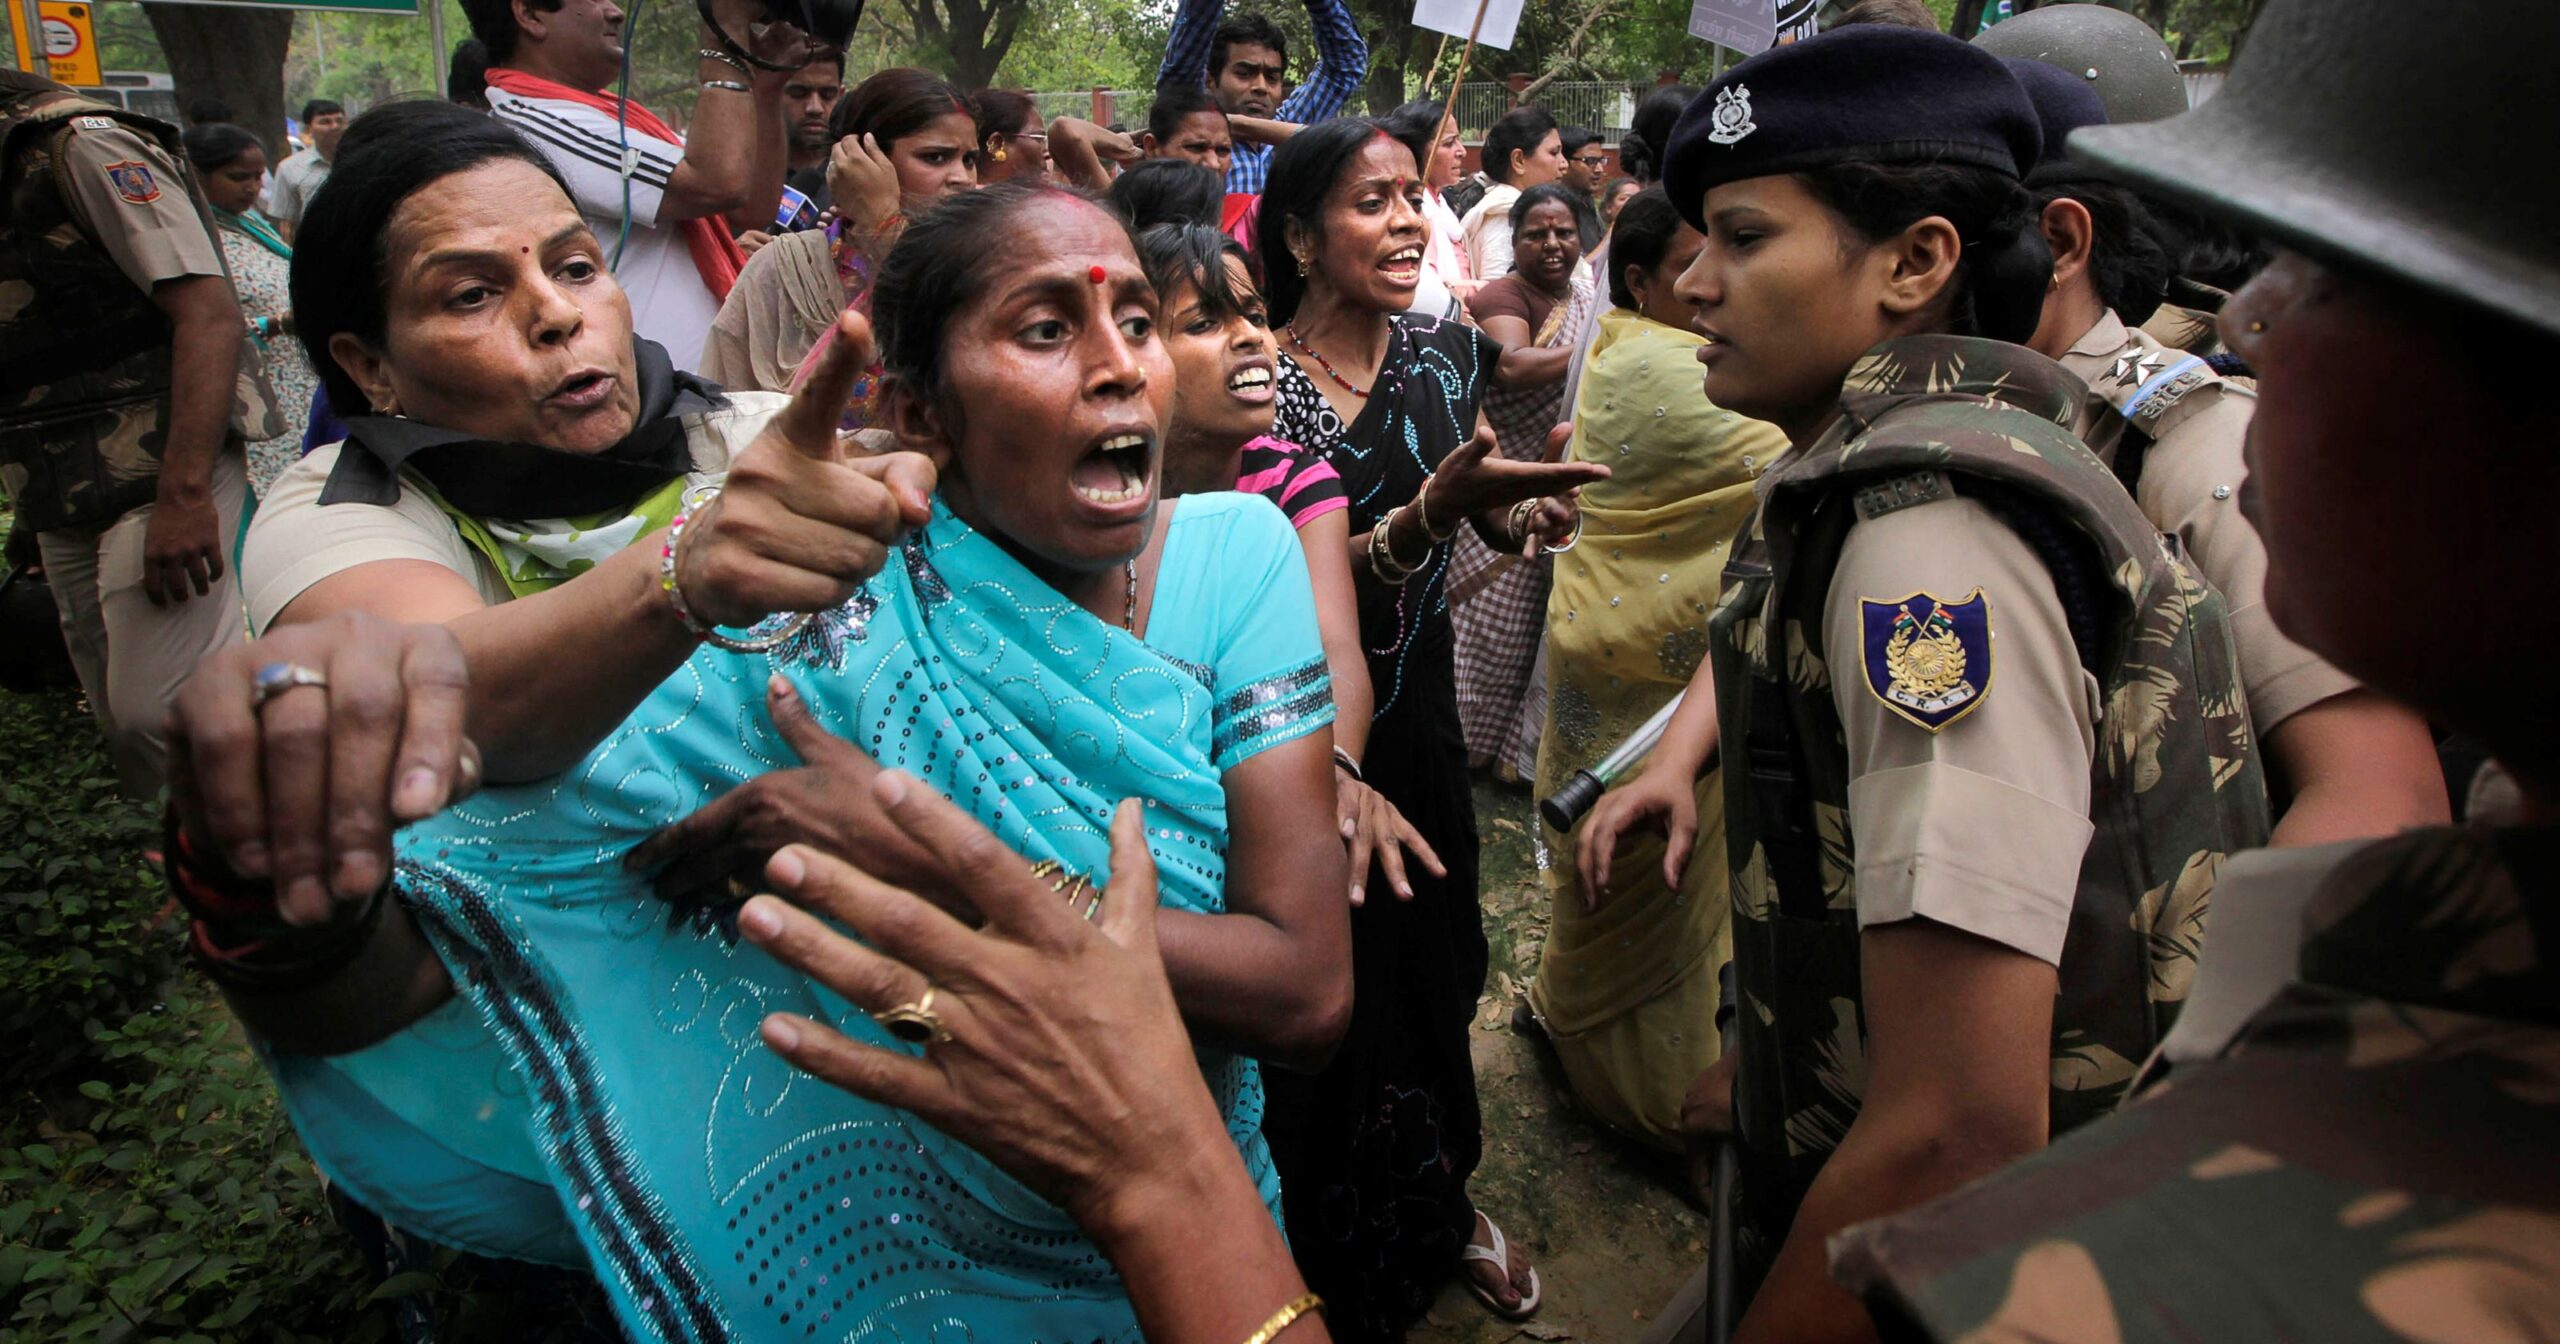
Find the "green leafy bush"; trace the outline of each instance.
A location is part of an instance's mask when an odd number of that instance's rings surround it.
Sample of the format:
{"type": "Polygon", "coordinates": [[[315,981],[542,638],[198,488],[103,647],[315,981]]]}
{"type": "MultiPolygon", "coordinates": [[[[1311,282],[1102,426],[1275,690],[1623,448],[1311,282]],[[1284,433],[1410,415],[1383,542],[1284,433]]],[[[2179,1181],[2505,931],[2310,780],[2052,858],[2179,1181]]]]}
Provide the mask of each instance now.
{"type": "Polygon", "coordinates": [[[8,1087],[0,1118],[0,1341],[381,1339],[387,1333],[356,1254],[329,1217],[318,1178],[293,1137],[265,1073],[240,1038],[221,1000],[184,961],[181,918],[163,914],[162,888],[139,858],[157,836],[154,811],[116,798],[98,742],[76,696],[0,696],[0,984],[0,1030],[25,1049],[0,1060],[8,1087]]]}
{"type": "Polygon", "coordinates": [[[15,1088],[39,1082],[82,1060],[98,1023],[120,1021],[160,998],[181,964],[182,944],[172,919],[153,926],[159,884],[145,870],[142,851],[157,844],[156,816],[149,808],[120,800],[93,726],[78,711],[77,696],[0,697],[0,867],[0,1037],[15,1048],[0,1058],[0,1084],[15,1088]]]}

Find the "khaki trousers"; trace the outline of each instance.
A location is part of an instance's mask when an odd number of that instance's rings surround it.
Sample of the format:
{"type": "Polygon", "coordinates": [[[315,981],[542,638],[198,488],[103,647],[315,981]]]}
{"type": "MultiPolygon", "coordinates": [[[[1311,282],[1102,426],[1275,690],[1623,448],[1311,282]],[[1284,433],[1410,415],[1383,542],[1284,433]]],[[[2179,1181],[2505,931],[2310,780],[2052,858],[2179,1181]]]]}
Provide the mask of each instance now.
{"type": "Polygon", "coordinates": [[[224,575],[209,593],[165,606],[153,606],[142,587],[146,529],[156,507],[146,504],[100,529],[69,529],[39,533],[40,550],[78,677],[108,742],[124,795],[149,800],[164,786],[168,741],[164,722],[177,691],[201,659],[246,637],[245,618],[232,554],[247,494],[244,460],[236,446],[218,455],[211,482],[224,558],[224,575]]]}

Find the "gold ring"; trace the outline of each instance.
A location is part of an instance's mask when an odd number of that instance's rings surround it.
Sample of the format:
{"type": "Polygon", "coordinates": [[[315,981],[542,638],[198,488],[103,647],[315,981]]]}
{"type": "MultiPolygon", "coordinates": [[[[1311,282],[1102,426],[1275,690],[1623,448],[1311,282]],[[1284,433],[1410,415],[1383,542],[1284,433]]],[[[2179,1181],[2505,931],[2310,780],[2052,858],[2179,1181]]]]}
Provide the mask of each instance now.
{"type": "Polygon", "coordinates": [[[951,1038],[932,1006],[936,992],[930,984],[918,1000],[871,1014],[873,1019],[892,1036],[907,1043],[919,1045],[947,1041],[951,1038]]]}

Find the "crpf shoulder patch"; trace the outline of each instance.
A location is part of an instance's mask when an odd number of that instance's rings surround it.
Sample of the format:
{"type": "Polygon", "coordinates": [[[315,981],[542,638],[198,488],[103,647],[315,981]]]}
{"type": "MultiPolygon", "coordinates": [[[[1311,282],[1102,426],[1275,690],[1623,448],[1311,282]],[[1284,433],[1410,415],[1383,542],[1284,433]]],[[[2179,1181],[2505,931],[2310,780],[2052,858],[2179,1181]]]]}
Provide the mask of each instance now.
{"type": "Polygon", "coordinates": [[[1994,667],[1988,598],[1979,587],[1966,598],[1952,604],[1923,591],[1892,602],[1861,598],[1863,666],[1867,687],[1889,710],[1932,734],[1970,713],[1986,699],[1994,667]]]}
{"type": "Polygon", "coordinates": [[[137,160],[124,160],[104,166],[103,171],[121,199],[131,204],[147,204],[160,198],[160,188],[149,166],[137,160]]]}
{"type": "Polygon", "coordinates": [[[83,130],[101,131],[114,129],[118,124],[110,117],[91,115],[74,118],[73,124],[76,129],[83,130]]]}
{"type": "Polygon", "coordinates": [[[1901,509],[1950,497],[1953,492],[1943,472],[1920,471],[1858,488],[1853,495],[1854,506],[1862,520],[1871,520],[1901,509]]]}

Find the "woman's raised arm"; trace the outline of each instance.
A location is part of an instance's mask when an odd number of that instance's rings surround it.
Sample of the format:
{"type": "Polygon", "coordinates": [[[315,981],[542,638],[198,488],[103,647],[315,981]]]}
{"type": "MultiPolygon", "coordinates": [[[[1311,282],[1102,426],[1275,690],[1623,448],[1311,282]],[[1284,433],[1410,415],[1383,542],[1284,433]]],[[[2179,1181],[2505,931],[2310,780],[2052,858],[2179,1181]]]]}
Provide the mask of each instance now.
{"type": "MultiPolygon", "coordinates": [[[[358,611],[390,621],[446,623],[460,640],[472,669],[469,732],[483,747],[488,778],[502,783],[541,778],[572,765],[696,648],[699,639],[677,612],[661,577],[663,531],[644,538],[552,590],[489,606],[462,576],[424,561],[383,561],[351,567],[308,587],[278,614],[277,629],[358,611]]],[[[821,610],[842,602],[878,569],[895,538],[927,517],[934,476],[930,461],[917,454],[862,455],[839,446],[835,425],[852,385],[873,354],[868,323],[849,312],[815,371],[782,412],[732,461],[723,489],[688,519],[674,575],[690,612],[709,626],[744,626],[775,612],[821,610]]]]}

